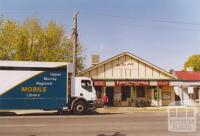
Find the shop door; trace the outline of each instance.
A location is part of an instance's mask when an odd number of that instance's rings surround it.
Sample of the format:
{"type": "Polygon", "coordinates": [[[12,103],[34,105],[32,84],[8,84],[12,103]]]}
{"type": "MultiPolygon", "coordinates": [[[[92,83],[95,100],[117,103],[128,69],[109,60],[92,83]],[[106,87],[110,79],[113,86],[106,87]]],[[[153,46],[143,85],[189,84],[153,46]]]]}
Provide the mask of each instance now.
{"type": "Polygon", "coordinates": [[[106,94],[108,98],[108,106],[113,106],[114,90],[114,88],[112,87],[106,87],[106,94]]]}

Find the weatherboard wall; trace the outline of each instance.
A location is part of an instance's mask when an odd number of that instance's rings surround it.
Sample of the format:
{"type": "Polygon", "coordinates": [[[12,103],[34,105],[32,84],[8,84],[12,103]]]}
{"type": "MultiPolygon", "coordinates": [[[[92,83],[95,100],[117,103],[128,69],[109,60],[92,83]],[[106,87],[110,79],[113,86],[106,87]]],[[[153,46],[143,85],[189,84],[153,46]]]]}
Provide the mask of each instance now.
{"type": "Polygon", "coordinates": [[[84,73],[80,74],[80,76],[93,77],[91,78],[98,79],[171,79],[171,77],[170,77],[164,73],[138,60],[134,59],[127,55],[125,55],[106,63],[88,71],[84,73]]]}

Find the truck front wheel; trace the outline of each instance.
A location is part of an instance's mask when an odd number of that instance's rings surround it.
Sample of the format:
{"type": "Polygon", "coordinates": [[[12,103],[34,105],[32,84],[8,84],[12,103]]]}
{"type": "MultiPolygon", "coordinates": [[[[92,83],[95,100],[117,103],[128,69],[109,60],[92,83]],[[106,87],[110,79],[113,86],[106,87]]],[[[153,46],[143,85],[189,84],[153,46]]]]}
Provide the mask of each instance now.
{"type": "Polygon", "coordinates": [[[86,113],[87,109],[87,107],[85,103],[86,102],[80,101],[79,101],[75,103],[73,107],[73,113],[77,115],[80,115],[86,113]]]}

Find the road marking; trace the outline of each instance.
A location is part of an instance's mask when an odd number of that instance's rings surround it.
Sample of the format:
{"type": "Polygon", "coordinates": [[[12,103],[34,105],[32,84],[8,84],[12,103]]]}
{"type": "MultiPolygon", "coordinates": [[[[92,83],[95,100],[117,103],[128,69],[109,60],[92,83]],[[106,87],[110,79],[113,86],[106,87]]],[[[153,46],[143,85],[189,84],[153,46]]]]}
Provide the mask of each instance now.
{"type": "Polygon", "coordinates": [[[0,127],[40,127],[49,126],[44,124],[34,125],[30,125],[32,124],[28,125],[30,124],[26,125],[17,124],[15,125],[0,125],[0,127]]]}

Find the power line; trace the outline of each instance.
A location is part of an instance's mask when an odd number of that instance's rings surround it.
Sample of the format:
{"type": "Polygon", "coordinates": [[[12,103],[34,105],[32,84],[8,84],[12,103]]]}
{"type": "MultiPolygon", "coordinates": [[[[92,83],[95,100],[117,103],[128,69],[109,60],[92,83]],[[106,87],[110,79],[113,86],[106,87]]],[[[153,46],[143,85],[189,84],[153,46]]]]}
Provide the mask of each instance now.
{"type": "MultiPolygon", "coordinates": [[[[164,23],[177,24],[194,25],[198,25],[199,27],[200,23],[200,22],[181,21],[172,20],[160,19],[143,18],[134,17],[128,16],[123,16],[115,15],[107,13],[99,12],[95,12],[93,11],[89,13],[87,12],[81,11],[82,15],[96,15],[94,16],[98,15],[103,16],[110,17],[118,19],[127,20],[136,20],[140,21],[157,22],[164,23]]],[[[29,10],[25,11],[0,11],[1,14],[34,14],[36,15],[41,13],[48,14],[65,14],[68,12],[61,10],[46,10],[34,11],[29,10]]]]}
{"type": "MultiPolygon", "coordinates": [[[[128,28],[132,27],[143,28],[148,28],[152,29],[159,28],[164,29],[162,28],[167,29],[176,30],[174,29],[179,30],[194,31],[200,31],[200,29],[187,28],[185,27],[186,28],[181,27],[177,27],[165,26],[160,26],[146,25],[137,24],[123,23],[115,22],[111,22],[108,24],[119,25],[121,26],[119,27],[130,27],[128,28]]],[[[96,20],[96,22],[89,20],[85,20],[88,21],[83,23],[85,24],[89,24],[89,25],[93,24],[97,24],[98,23],[96,20]]]]}
{"type": "Polygon", "coordinates": [[[128,20],[136,20],[143,21],[156,22],[165,23],[178,24],[193,25],[200,25],[200,22],[196,22],[182,21],[170,20],[160,19],[156,19],[140,18],[136,17],[124,16],[120,16],[111,14],[96,12],[93,12],[89,13],[82,13],[88,15],[89,14],[93,15],[92,14],[96,16],[97,15],[105,16],[119,19],[128,20]]]}
{"type": "MultiPolygon", "coordinates": [[[[109,17],[118,19],[127,20],[136,20],[141,21],[156,22],[163,23],[178,24],[189,25],[193,25],[200,26],[200,22],[196,22],[182,21],[169,20],[159,19],[152,19],[142,18],[126,16],[122,16],[110,14],[105,13],[101,12],[93,12],[87,13],[83,11],[81,12],[82,14],[80,15],[90,15],[88,16],[94,15],[96,17],[97,15],[109,17]]],[[[0,13],[15,14],[30,14],[39,15],[40,13],[51,14],[65,14],[66,12],[67,11],[57,10],[42,10],[38,11],[5,11],[1,12],[0,10],[0,13]]],[[[172,29],[180,29],[185,30],[200,31],[200,29],[181,28],[171,27],[167,27],[165,28],[172,29]]],[[[158,28],[158,26],[151,26],[138,24],[134,24],[134,26],[139,27],[145,27],[154,28],[158,28]]],[[[122,23],[114,22],[116,23],[111,22],[114,24],[121,25],[126,25],[133,26],[133,24],[127,23],[126,24],[122,23]]],[[[93,20],[86,20],[89,21],[91,24],[93,20]]]]}

